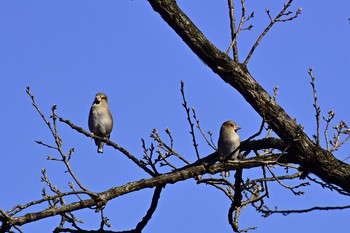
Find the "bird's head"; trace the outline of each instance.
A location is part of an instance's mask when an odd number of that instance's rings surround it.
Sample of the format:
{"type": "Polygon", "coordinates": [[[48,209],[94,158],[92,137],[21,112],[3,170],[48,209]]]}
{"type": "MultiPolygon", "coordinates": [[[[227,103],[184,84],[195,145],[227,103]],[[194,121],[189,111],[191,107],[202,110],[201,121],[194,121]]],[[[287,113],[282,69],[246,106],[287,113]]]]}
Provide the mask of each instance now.
{"type": "Polygon", "coordinates": [[[231,120],[227,120],[229,121],[224,122],[222,126],[222,127],[235,130],[236,131],[240,129],[241,129],[241,127],[231,120]]]}
{"type": "Polygon", "coordinates": [[[108,100],[107,102],[107,98],[106,94],[102,93],[97,93],[99,94],[96,94],[95,98],[94,103],[98,104],[102,102],[106,102],[107,104],[108,100]]]}

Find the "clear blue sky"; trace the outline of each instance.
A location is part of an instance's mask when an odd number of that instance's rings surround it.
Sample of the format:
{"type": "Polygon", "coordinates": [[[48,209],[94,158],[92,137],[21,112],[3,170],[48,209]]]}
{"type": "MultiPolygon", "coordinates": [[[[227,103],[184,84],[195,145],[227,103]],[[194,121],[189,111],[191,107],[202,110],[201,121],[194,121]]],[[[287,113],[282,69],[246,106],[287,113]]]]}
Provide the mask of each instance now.
{"type": "MultiPolygon", "coordinates": [[[[41,140],[50,144],[54,143],[46,126],[32,106],[24,88],[30,86],[42,111],[49,115],[51,104],[57,104],[59,115],[87,129],[87,119],[90,106],[96,92],[106,92],[116,124],[110,138],[138,157],[142,157],[141,138],[150,143],[149,133],[156,127],[160,132],[167,127],[172,130],[176,149],[190,161],[196,161],[185,113],[181,107],[180,80],[184,80],[189,105],[195,107],[204,131],[212,130],[216,142],[220,125],[226,120],[232,119],[242,127],[240,138],[244,139],[258,131],[260,118],[236,91],[227,85],[196,57],[184,43],[150,6],[147,1],[50,1],[46,0],[28,1],[1,0],[0,6],[0,74],[2,82],[2,102],[0,139],[2,146],[0,173],[2,180],[0,191],[0,208],[7,210],[18,204],[22,204],[41,198],[41,189],[46,186],[40,182],[41,169],[46,168],[50,180],[62,190],[69,190],[67,183],[72,180],[65,172],[63,164],[45,160],[48,155],[56,156],[55,152],[36,144],[33,140],[41,140]]],[[[309,135],[315,132],[315,125],[312,94],[307,69],[313,66],[320,103],[324,116],[330,108],[336,111],[335,123],[341,120],[349,121],[350,111],[348,107],[350,76],[350,26],[347,20],[350,16],[350,2],[341,0],[331,2],[310,0],[306,1],[295,1],[292,9],[303,8],[302,14],[294,21],[276,25],[258,47],[248,66],[252,75],[271,94],[274,86],[279,86],[278,102],[298,123],[302,124],[309,135]]],[[[230,204],[223,194],[211,187],[196,184],[193,180],[166,186],[162,194],[157,211],[144,232],[231,232],[227,221],[227,212],[230,204]]],[[[59,130],[66,150],[74,146],[76,152],[70,162],[80,180],[92,191],[102,191],[110,187],[149,177],[122,154],[107,146],[102,156],[96,153],[96,148],[92,140],[60,123],[59,130]]],[[[256,232],[278,232],[291,233],[296,231],[311,232],[348,232],[348,218],[350,211],[315,212],[307,214],[263,218],[249,207],[241,216],[240,224],[241,228],[257,226],[256,232]]],[[[191,0],[177,2],[209,39],[219,48],[225,51],[231,42],[226,1],[191,0]]],[[[146,212],[151,200],[152,190],[143,190],[111,201],[105,211],[112,224],[112,230],[127,230],[136,226],[146,212]]],[[[304,189],[305,195],[299,198],[277,185],[271,185],[269,204],[283,209],[292,208],[307,208],[316,205],[341,205],[350,204],[348,198],[313,185],[304,189]]],[[[253,31],[242,33],[239,38],[241,60],[268,22],[265,12],[267,6],[274,16],[284,1],[247,1],[248,12],[255,11],[253,31]]],[[[48,232],[60,223],[59,216],[23,226],[23,232],[48,232]]],[[[78,211],[75,216],[85,220],[84,229],[96,229],[99,225],[99,215],[91,211],[78,211]]],[[[199,139],[201,157],[205,156],[214,151],[199,139]]],[[[346,145],[336,154],[341,160],[349,156],[350,147],[346,145]]],[[[259,169],[247,173],[245,177],[261,175],[259,169]]]]}

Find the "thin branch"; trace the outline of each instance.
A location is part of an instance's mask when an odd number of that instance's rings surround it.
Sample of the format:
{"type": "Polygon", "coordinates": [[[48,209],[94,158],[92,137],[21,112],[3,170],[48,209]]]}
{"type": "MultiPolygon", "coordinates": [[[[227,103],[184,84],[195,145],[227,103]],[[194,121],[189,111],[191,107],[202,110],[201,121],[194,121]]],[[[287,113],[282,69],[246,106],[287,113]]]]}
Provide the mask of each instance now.
{"type": "Polygon", "coordinates": [[[231,35],[231,40],[232,40],[231,44],[226,52],[227,55],[229,53],[232,48],[233,52],[234,61],[238,62],[238,50],[236,41],[237,35],[235,23],[234,8],[234,1],[232,0],[228,0],[229,14],[230,21],[231,35]]]}
{"type": "Polygon", "coordinates": [[[305,193],[302,191],[295,191],[294,189],[304,186],[311,185],[307,182],[305,182],[300,184],[296,186],[290,186],[286,185],[280,181],[276,175],[274,174],[269,166],[266,166],[268,169],[270,173],[281,186],[285,188],[290,190],[293,194],[297,196],[302,195],[305,193]]]}
{"type": "Polygon", "coordinates": [[[313,178],[308,175],[307,178],[312,181],[320,185],[321,185],[322,188],[326,188],[332,191],[334,190],[338,192],[338,193],[343,195],[350,196],[350,193],[334,185],[327,183],[322,182],[317,180],[318,179],[313,178]]]}
{"type": "Polygon", "coordinates": [[[245,14],[246,12],[245,4],[245,0],[241,0],[241,15],[239,24],[236,30],[235,25],[234,8],[234,4],[233,0],[228,0],[229,10],[230,21],[231,35],[231,41],[232,41],[229,47],[226,52],[227,56],[231,50],[232,49],[233,49],[234,61],[239,62],[238,53],[237,38],[240,32],[244,30],[251,30],[253,27],[253,25],[249,25],[248,27],[244,28],[243,27],[244,24],[254,17],[254,12],[253,12],[246,18],[245,14]]]}
{"type": "Polygon", "coordinates": [[[187,115],[187,119],[190,126],[190,133],[192,137],[193,142],[193,146],[194,146],[197,158],[198,159],[200,159],[198,148],[198,142],[197,144],[196,139],[194,131],[194,124],[191,119],[190,114],[190,109],[187,105],[187,102],[185,97],[184,88],[184,81],[181,81],[181,92],[183,100],[183,104],[182,104],[185,109],[187,115]]]}
{"type": "Polygon", "coordinates": [[[312,87],[314,100],[313,106],[315,110],[316,124],[316,132],[317,130],[316,139],[316,145],[319,146],[320,146],[320,136],[321,132],[320,125],[320,116],[321,110],[318,104],[318,100],[317,93],[315,85],[315,81],[316,77],[314,76],[312,72],[312,68],[309,68],[308,73],[311,79],[311,81],[310,83],[312,87]]]}
{"type": "Polygon", "coordinates": [[[159,173],[156,168],[156,165],[157,161],[155,160],[154,162],[152,161],[154,150],[155,149],[153,144],[152,142],[150,148],[146,148],[145,142],[144,139],[141,139],[142,143],[142,147],[143,149],[144,155],[143,157],[146,162],[146,164],[150,166],[155,174],[158,175],[159,173]]]}
{"type": "MultiPolygon", "coordinates": [[[[165,143],[161,138],[157,129],[153,129],[151,135],[150,133],[150,137],[154,139],[157,143],[158,141],[158,147],[165,151],[166,155],[162,154],[159,150],[156,151],[162,158],[164,161],[169,157],[172,155],[173,155],[188,165],[191,164],[191,163],[173,149],[173,140],[171,135],[171,131],[167,128],[165,131],[169,137],[171,142],[171,144],[170,146],[165,143]]],[[[171,164],[169,162],[165,162],[169,165],[171,164]]],[[[174,168],[176,167],[172,165],[173,169],[174,168]]]]}
{"type": "Polygon", "coordinates": [[[347,206],[336,206],[322,207],[316,206],[311,208],[298,210],[272,210],[265,207],[265,209],[260,211],[263,213],[263,217],[267,217],[273,214],[277,214],[276,213],[286,216],[293,213],[305,213],[317,210],[338,210],[349,209],[350,207],[350,205],[345,205],[347,206]]]}
{"type": "Polygon", "coordinates": [[[268,32],[276,22],[283,22],[290,21],[296,18],[297,18],[298,15],[301,14],[302,9],[300,8],[296,11],[295,15],[286,19],[281,19],[281,17],[290,15],[291,11],[286,13],[287,10],[291,5],[293,1],[294,0],[289,0],[288,3],[285,3],[283,8],[277,16],[273,19],[272,20],[269,9],[266,8],[266,12],[270,20],[270,24],[269,24],[258,38],[251,49],[245,60],[243,64],[246,66],[248,63],[255,50],[260,43],[261,41],[268,32]]]}
{"type": "Polygon", "coordinates": [[[345,122],[344,121],[340,121],[338,125],[332,127],[336,130],[336,134],[333,137],[333,141],[330,141],[331,145],[334,147],[329,150],[332,152],[337,150],[343,145],[350,139],[350,132],[349,128],[345,122]],[[340,141],[341,137],[341,135],[347,135],[347,137],[342,141],[340,141]]]}
{"type": "Polygon", "coordinates": [[[35,95],[30,92],[30,86],[27,86],[26,88],[26,92],[30,97],[32,101],[32,104],[37,111],[48,127],[49,127],[50,131],[55,138],[53,127],[52,129],[52,127],[50,123],[46,118],[44,114],[42,113],[40,109],[36,103],[34,96],[35,95]]]}
{"type": "Polygon", "coordinates": [[[210,130],[208,133],[210,137],[210,139],[209,141],[206,135],[202,130],[201,128],[199,119],[197,117],[196,112],[194,108],[192,108],[193,118],[194,118],[196,122],[196,126],[199,130],[205,140],[209,146],[215,150],[217,150],[216,146],[215,145],[212,140],[211,134],[209,134],[210,130]]]}
{"type": "Polygon", "coordinates": [[[48,127],[55,140],[56,146],[57,147],[53,147],[45,144],[39,141],[36,143],[40,143],[50,148],[54,148],[58,151],[62,158],[61,162],[64,162],[69,173],[74,180],[82,190],[90,195],[95,195],[95,193],[90,192],[79,180],[74,173],[69,163],[69,159],[75,150],[73,149],[70,150],[68,155],[65,154],[62,149],[62,140],[59,136],[58,134],[57,121],[57,117],[56,112],[57,106],[53,105],[51,109],[52,113],[51,117],[53,122],[53,128],[50,123],[46,118],[44,114],[41,111],[34,98],[34,93],[33,95],[30,91],[30,87],[28,86],[27,85],[26,92],[30,97],[32,101],[32,104],[37,111],[48,127]]]}
{"type": "Polygon", "coordinates": [[[326,123],[324,134],[326,143],[326,147],[327,151],[330,151],[329,144],[330,143],[329,138],[329,128],[331,120],[334,118],[335,114],[335,112],[331,110],[329,112],[328,110],[328,115],[327,120],[323,115],[323,119],[327,122],[326,123]]]}
{"type": "Polygon", "coordinates": [[[302,173],[303,172],[298,172],[291,175],[287,175],[272,177],[266,177],[266,173],[264,176],[264,178],[260,178],[252,180],[250,180],[244,185],[248,185],[260,182],[273,182],[277,180],[291,180],[297,178],[299,178],[302,173]]]}
{"type": "Polygon", "coordinates": [[[197,184],[201,184],[203,183],[207,185],[210,185],[216,188],[221,191],[233,202],[234,200],[231,190],[232,188],[234,191],[234,184],[229,181],[226,179],[218,178],[220,179],[212,178],[207,178],[205,179],[201,179],[197,181],[197,184]],[[227,188],[223,186],[227,186],[229,188],[227,188]]]}
{"type": "Polygon", "coordinates": [[[109,145],[118,150],[131,160],[138,166],[144,170],[146,172],[152,176],[153,176],[157,175],[151,170],[140,160],[135,157],[125,149],[117,144],[111,141],[111,140],[104,137],[100,137],[90,133],[91,132],[86,131],[82,128],[75,125],[69,120],[67,120],[61,117],[59,117],[59,120],[64,123],[65,123],[73,129],[80,133],[81,133],[88,137],[102,141],[106,143],[106,145],[109,145]]]}

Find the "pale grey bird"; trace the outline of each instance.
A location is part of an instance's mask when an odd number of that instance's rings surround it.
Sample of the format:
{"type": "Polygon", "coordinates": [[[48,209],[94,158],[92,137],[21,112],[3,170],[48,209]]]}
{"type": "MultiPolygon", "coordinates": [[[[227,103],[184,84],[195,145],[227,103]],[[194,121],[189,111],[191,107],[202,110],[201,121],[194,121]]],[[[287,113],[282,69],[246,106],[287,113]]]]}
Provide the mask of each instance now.
{"type": "MultiPolygon", "coordinates": [[[[237,160],[239,153],[239,149],[237,149],[240,145],[240,137],[237,133],[238,130],[241,129],[236,123],[230,120],[228,120],[222,124],[220,131],[220,134],[218,142],[218,147],[219,161],[224,162],[228,160],[237,160]]],[[[226,177],[229,176],[229,172],[223,172],[222,176],[226,177]]]]}
{"type": "MultiPolygon", "coordinates": [[[[88,122],[89,128],[92,133],[97,136],[104,137],[109,139],[113,126],[113,119],[110,111],[108,105],[108,100],[106,94],[102,93],[98,93],[97,95],[96,93],[95,99],[92,105],[90,110],[88,122]]],[[[103,153],[103,150],[104,142],[99,141],[95,139],[95,143],[98,147],[97,153],[103,153]]]]}

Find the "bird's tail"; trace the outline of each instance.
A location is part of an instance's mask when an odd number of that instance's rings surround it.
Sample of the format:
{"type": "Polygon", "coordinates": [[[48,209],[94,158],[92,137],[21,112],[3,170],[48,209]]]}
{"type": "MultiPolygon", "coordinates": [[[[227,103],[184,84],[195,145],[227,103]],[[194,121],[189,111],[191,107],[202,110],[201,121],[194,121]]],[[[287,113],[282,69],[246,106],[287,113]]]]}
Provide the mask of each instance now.
{"type": "Polygon", "coordinates": [[[95,143],[98,147],[97,152],[99,153],[103,153],[103,150],[104,142],[96,140],[95,139],[95,143]]]}
{"type": "Polygon", "coordinates": [[[228,171],[225,171],[221,172],[221,175],[223,178],[228,177],[230,176],[230,172],[228,171]]]}

